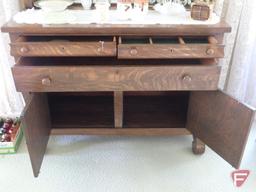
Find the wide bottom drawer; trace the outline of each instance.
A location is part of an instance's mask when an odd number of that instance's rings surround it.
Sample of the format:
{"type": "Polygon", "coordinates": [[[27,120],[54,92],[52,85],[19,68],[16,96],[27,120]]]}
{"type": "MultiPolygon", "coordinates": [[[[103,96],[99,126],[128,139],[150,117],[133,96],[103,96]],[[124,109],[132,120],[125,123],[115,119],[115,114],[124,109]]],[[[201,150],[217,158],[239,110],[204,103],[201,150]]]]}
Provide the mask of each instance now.
{"type": "Polygon", "coordinates": [[[17,65],[12,68],[13,74],[17,90],[24,92],[59,92],[63,91],[67,92],[72,91],[72,92],[85,91],[149,91],[188,90],[216,90],[219,78],[220,70],[220,66],[203,66],[197,65],[189,66],[185,65],[179,66],[172,65],[142,66],[73,66],[33,66],[17,65]]]}

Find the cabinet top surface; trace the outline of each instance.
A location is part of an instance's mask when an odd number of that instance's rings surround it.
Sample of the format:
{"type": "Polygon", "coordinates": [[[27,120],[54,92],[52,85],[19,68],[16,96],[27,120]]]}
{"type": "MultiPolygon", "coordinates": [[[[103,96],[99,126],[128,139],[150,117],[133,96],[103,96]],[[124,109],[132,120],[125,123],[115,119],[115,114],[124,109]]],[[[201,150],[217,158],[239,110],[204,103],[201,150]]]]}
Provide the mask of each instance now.
{"type": "Polygon", "coordinates": [[[149,24],[145,25],[141,24],[66,24],[50,25],[28,24],[18,24],[13,21],[10,21],[1,28],[2,32],[14,33],[21,34],[40,34],[45,35],[49,34],[60,35],[106,35],[199,35],[220,34],[230,32],[231,28],[228,24],[223,21],[217,24],[211,25],[181,25],[159,24],[149,24]]]}

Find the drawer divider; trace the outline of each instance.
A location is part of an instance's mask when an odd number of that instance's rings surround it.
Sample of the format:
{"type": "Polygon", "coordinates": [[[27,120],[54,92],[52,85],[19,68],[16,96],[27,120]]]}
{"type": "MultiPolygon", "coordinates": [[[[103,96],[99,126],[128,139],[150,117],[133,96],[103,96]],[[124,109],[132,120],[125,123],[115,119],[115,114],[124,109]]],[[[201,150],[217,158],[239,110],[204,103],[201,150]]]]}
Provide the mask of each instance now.
{"type": "Polygon", "coordinates": [[[182,37],[178,37],[179,43],[184,45],[185,44],[186,44],[183,38],[182,37]]]}
{"type": "Polygon", "coordinates": [[[218,44],[218,40],[213,36],[209,36],[208,38],[208,42],[213,45],[214,45],[218,44]]]}
{"type": "Polygon", "coordinates": [[[114,94],[114,116],[115,128],[122,128],[123,126],[123,92],[121,91],[115,91],[114,94]]]}
{"type": "Polygon", "coordinates": [[[26,42],[27,38],[24,36],[19,36],[15,41],[14,43],[17,43],[26,42]]]}
{"type": "Polygon", "coordinates": [[[149,39],[150,44],[153,44],[153,41],[151,37],[149,39]]]}
{"type": "Polygon", "coordinates": [[[121,44],[122,44],[122,38],[120,36],[118,39],[118,43],[121,44]]]}

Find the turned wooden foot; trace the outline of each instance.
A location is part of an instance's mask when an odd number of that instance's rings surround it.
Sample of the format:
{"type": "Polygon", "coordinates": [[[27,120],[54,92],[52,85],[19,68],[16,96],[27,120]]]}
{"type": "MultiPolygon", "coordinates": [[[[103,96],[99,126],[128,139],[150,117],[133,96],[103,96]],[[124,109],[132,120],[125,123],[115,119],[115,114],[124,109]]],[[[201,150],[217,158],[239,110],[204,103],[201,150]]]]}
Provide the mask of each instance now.
{"type": "Polygon", "coordinates": [[[205,144],[199,139],[194,136],[193,135],[192,149],[193,153],[197,155],[203,154],[205,151],[205,144]]]}

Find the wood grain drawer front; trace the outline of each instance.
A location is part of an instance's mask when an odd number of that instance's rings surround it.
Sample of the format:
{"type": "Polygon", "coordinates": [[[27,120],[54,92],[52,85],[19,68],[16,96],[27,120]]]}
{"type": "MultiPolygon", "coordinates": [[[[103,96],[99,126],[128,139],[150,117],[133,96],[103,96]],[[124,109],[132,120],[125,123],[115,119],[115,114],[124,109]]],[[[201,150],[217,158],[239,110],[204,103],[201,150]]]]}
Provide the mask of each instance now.
{"type": "Polygon", "coordinates": [[[134,40],[119,40],[118,51],[118,58],[123,59],[143,59],[148,58],[156,59],[187,58],[220,58],[224,57],[224,46],[218,44],[217,40],[215,40],[213,36],[205,39],[179,38],[154,38],[134,40]]]}
{"type": "Polygon", "coordinates": [[[84,37],[73,37],[47,37],[43,38],[35,37],[23,37],[19,38],[16,42],[10,44],[11,46],[11,54],[14,56],[68,56],[66,57],[75,56],[93,56],[97,57],[102,56],[116,56],[116,45],[115,38],[111,37],[107,38],[92,38],[88,37],[88,39],[84,37]]]}
{"type": "Polygon", "coordinates": [[[25,92],[44,92],[93,91],[148,91],[187,90],[216,90],[219,78],[220,71],[220,67],[216,66],[142,66],[144,67],[136,66],[94,66],[96,67],[88,66],[58,66],[52,67],[40,66],[23,66],[16,65],[12,69],[17,90],[25,92]]]}

